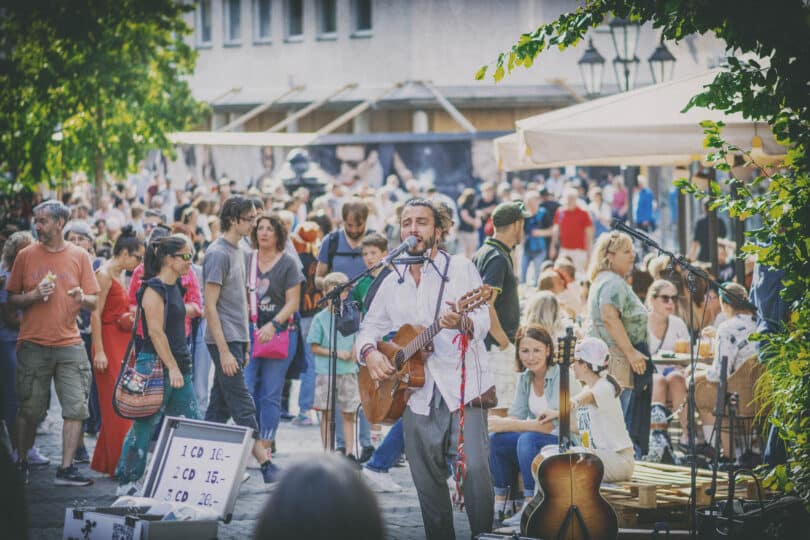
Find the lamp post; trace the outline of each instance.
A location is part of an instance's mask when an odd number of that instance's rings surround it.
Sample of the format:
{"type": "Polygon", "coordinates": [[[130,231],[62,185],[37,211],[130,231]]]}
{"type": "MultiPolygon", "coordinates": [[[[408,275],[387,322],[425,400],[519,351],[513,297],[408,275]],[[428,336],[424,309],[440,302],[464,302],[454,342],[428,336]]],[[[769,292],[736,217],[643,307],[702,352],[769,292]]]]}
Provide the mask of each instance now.
{"type": "Polygon", "coordinates": [[[653,81],[654,84],[668,81],[672,79],[676,60],[664,43],[662,37],[661,42],[649,58],[648,61],[650,68],[653,81]]]}
{"type": "Polygon", "coordinates": [[[578,62],[579,67],[584,83],[587,97],[591,98],[598,96],[601,92],[603,82],[604,68],[605,61],[601,54],[594,47],[592,39],[589,39],[589,44],[582,57],[578,62]]]}
{"type": "Polygon", "coordinates": [[[63,192],[66,188],[64,169],[64,153],[63,142],[64,136],[61,122],[56,125],[56,126],[51,136],[51,140],[59,145],[59,166],[60,168],[59,173],[61,178],[60,181],[61,190],[59,192],[60,197],[62,196],[63,192]]]}
{"type": "Polygon", "coordinates": [[[636,54],[639,36],[640,25],[627,19],[619,17],[614,17],[609,24],[610,31],[617,57],[613,61],[614,71],[618,85],[622,91],[628,91],[634,87],[637,70],[640,62],[636,54]]]}

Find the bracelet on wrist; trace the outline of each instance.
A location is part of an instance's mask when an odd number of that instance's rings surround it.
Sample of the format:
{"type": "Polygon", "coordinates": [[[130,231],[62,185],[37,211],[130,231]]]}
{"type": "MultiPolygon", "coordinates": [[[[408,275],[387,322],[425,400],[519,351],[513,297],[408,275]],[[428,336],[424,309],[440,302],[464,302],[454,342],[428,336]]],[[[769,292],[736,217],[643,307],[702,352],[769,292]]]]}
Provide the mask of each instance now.
{"type": "Polygon", "coordinates": [[[365,362],[368,355],[374,350],[376,350],[374,346],[370,344],[366,344],[361,350],[361,351],[360,355],[362,360],[365,362]]]}
{"type": "Polygon", "coordinates": [[[271,323],[276,331],[282,331],[283,329],[283,325],[274,319],[273,320],[272,318],[271,323]]]}

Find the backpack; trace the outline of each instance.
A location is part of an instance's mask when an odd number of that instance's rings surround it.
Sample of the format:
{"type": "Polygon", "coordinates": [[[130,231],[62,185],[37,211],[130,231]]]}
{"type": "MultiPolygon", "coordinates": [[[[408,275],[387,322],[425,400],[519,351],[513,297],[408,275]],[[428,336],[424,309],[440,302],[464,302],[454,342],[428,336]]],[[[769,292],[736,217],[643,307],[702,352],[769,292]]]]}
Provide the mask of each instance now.
{"type": "MultiPolygon", "coordinates": [[[[329,233],[323,241],[328,241],[327,254],[327,263],[329,267],[329,271],[333,271],[334,266],[333,261],[336,256],[351,257],[355,258],[363,256],[361,252],[338,252],[339,236],[342,229],[338,229],[329,233]]],[[[373,230],[368,230],[364,233],[367,235],[373,232],[373,230]]]]}

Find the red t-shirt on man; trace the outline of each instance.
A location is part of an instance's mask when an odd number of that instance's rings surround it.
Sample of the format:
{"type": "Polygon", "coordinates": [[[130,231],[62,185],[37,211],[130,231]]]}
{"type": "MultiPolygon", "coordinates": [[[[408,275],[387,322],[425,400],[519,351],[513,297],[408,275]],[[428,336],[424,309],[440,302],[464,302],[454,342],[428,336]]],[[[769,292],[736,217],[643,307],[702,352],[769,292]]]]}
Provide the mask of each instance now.
{"type": "Polygon", "coordinates": [[[572,210],[564,207],[559,207],[555,215],[554,224],[559,226],[559,240],[561,249],[580,250],[586,250],[586,229],[593,226],[592,220],[588,212],[578,207],[572,210]]]}

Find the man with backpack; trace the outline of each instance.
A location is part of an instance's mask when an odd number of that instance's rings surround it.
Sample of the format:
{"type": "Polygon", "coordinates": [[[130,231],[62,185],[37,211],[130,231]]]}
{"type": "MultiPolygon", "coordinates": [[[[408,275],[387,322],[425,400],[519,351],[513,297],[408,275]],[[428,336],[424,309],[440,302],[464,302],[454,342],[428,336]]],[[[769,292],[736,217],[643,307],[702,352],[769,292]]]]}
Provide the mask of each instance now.
{"type": "Polygon", "coordinates": [[[366,233],[366,223],[369,211],[365,203],[358,199],[345,203],[342,208],[343,227],[326,235],[323,239],[318,256],[318,264],[316,268],[315,285],[319,290],[323,290],[323,279],[329,272],[340,272],[352,278],[365,270],[365,264],[362,257],[362,240],[366,233]]]}

